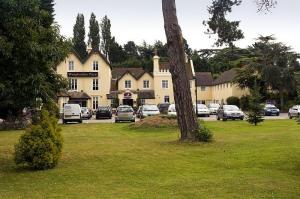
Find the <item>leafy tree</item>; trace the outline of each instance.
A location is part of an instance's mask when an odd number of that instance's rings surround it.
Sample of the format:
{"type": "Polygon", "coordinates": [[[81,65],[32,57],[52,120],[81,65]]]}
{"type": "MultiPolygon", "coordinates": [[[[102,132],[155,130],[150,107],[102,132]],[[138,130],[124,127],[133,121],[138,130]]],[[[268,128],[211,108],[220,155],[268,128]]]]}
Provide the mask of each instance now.
{"type": "Polygon", "coordinates": [[[105,16],[102,20],[101,25],[100,23],[101,29],[101,34],[102,38],[101,47],[102,51],[107,58],[110,54],[110,50],[112,42],[111,29],[111,23],[109,18],[105,15],[105,16]]]}
{"type": "Polygon", "coordinates": [[[132,59],[136,58],[135,59],[139,57],[138,52],[138,47],[135,43],[134,41],[128,41],[124,46],[124,50],[126,54],[126,56],[128,59],[132,59]]]}
{"type": "Polygon", "coordinates": [[[89,33],[88,38],[89,36],[88,44],[91,45],[93,51],[99,51],[100,47],[100,35],[99,24],[94,13],[92,13],[90,19],[89,33]]]}
{"type": "Polygon", "coordinates": [[[249,105],[247,117],[247,121],[251,124],[254,124],[256,127],[257,125],[257,124],[262,122],[264,121],[262,113],[263,111],[263,106],[261,103],[261,97],[259,91],[259,87],[255,85],[253,89],[251,90],[251,94],[249,98],[249,105]]]}
{"type": "Polygon", "coordinates": [[[86,57],[87,53],[86,49],[85,36],[85,28],[84,15],[82,14],[78,14],[76,20],[76,22],[73,28],[73,45],[74,49],[82,59],[86,57]]]}
{"type": "Polygon", "coordinates": [[[229,96],[226,100],[227,104],[230,105],[235,105],[239,107],[240,107],[240,99],[238,97],[232,96],[230,98],[229,96]]]}
{"type": "Polygon", "coordinates": [[[56,74],[55,69],[56,65],[65,59],[70,49],[67,40],[60,35],[58,27],[54,25],[50,26],[40,23],[49,17],[41,8],[41,2],[36,0],[11,0],[9,1],[0,1],[0,71],[0,117],[7,119],[8,115],[18,116],[24,107],[35,107],[38,98],[42,99],[44,103],[55,99],[57,93],[60,89],[68,87],[62,76],[56,74]]]}

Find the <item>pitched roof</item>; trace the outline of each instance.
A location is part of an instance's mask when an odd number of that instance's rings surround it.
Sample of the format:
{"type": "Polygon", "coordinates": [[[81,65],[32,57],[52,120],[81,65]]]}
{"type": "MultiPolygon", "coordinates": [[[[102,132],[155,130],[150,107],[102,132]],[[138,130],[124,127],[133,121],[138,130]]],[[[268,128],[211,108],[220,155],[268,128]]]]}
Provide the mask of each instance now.
{"type": "Polygon", "coordinates": [[[139,79],[140,78],[146,73],[147,73],[152,76],[152,73],[150,73],[146,71],[142,68],[116,68],[112,70],[112,78],[115,79],[119,80],[120,79],[126,74],[128,73],[132,75],[135,79],[139,79]]]}
{"type": "Polygon", "coordinates": [[[195,74],[196,78],[196,86],[212,86],[213,84],[213,78],[211,73],[209,72],[198,72],[195,74]]]}
{"type": "Polygon", "coordinates": [[[72,51],[71,49],[71,53],[72,53],[79,59],[82,64],[84,64],[93,54],[97,54],[98,55],[103,59],[106,64],[108,64],[111,69],[112,69],[112,66],[111,65],[105,56],[98,50],[93,50],[88,53],[86,57],[82,58],[81,58],[77,52],[73,49],[72,51]]]}
{"type": "Polygon", "coordinates": [[[223,72],[214,82],[215,85],[226,83],[232,82],[234,79],[237,73],[236,69],[234,67],[233,69],[223,72]]]}

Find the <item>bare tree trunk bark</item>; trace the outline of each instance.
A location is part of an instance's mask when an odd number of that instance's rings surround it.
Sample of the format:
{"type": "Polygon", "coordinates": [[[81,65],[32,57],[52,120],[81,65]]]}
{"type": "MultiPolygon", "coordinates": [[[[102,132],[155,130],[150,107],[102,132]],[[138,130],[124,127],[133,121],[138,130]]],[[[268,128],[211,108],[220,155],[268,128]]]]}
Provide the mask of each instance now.
{"type": "Polygon", "coordinates": [[[189,74],[189,70],[186,66],[185,54],[184,49],[183,38],[180,26],[179,27],[176,11],[176,7],[175,0],[162,0],[162,6],[164,18],[165,27],[165,31],[167,39],[168,49],[168,53],[170,65],[170,72],[172,75],[173,86],[174,92],[174,96],[176,107],[178,122],[181,133],[181,141],[187,140],[194,141],[196,140],[196,133],[199,129],[199,128],[196,116],[194,112],[193,104],[191,94],[189,74]]]}

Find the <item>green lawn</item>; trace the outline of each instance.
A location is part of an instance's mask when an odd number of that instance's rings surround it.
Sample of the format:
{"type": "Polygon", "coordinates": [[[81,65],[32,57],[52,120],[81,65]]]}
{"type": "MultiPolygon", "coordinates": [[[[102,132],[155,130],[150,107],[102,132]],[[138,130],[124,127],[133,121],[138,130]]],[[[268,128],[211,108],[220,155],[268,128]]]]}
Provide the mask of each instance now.
{"type": "Polygon", "coordinates": [[[63,134],[65,141],[63,156],[57,168],[46,171],[32,171],[17,169],[13,162],[13,147],[22,132],[0,132],[0,198],[124,198],[206,198],[210,199],[219,198],[254,198],[282,198],[287,199],[300,198],[300,126],[291,120],[268,121],[257,127],[250,126],[245,122],[207,122],[207,126],[215,132],[215,142],[208,144],[178,144],[178,131],[174,129],[155,130],[149,129],[143,131],[131,130],[127,124],[88,124],[63,126],[63,134]]]}

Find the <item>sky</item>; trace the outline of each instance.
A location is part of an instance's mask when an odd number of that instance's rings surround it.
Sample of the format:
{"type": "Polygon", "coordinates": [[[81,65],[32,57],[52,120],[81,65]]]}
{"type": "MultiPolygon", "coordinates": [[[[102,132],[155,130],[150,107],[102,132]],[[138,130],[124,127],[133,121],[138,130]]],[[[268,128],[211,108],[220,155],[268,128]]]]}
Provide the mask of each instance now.
{"type": "MultiPolygon", "coordinates": [[[[166,41],[165,36],[162,11],[161,6],[161,0],[64,0],[55,0],[55,20],[60,26],[61,34],[67,37],[72,37],[73,33],[73,27],[78,13],[83,13],[85,17],[86,33],[88,32],[89,20],[91,13],[94,12],[99,22],[106,14],[111,21],[112,25],[112,35],[115,36],[118,43],[124,44],[128,41],[133,41],[140,45],[144,40],[148,43],[152,44],[157,40],[166,41]]],[[[278,0],[277,6],[268,13],[258,13],[255,0],[244,0],[241,6],[233,8],[233,12],[228,17],[232,20],[237,20],[241,21],[240,28],[244,31],[245,39],[237,42],[236,45],[243,48],[253,44],[259,35],[273,35],[281,42],[292,47],[294,51],[300,53],[300,0],[278,0]]],[[[179,23],[182,29],[183,35],[187,40],[189,45],[194,49],[199,49],[214,48],[215,38],[208,36],[205,32],[207,28],[202,24],[203,20],[207,20],[209,17],[207,7],[211,4],[212,0],[176,0],[179,23]]]]}

